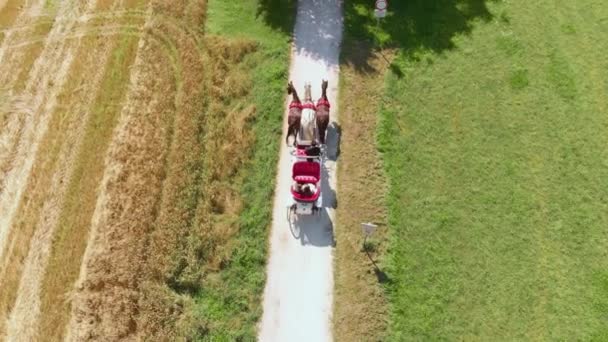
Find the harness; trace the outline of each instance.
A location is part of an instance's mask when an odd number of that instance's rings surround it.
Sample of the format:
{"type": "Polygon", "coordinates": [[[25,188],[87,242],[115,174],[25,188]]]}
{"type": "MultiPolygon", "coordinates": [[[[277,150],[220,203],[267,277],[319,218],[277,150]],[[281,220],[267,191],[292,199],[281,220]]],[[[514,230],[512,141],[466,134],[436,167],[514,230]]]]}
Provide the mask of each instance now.
{"type": "Polygon", "coordinates": [[[314,103],[305,103],[301,105],[301,108],[304,109],[311,109],[315,111],[316,111],[316,105],[315,107],[314,103]]]}
{"type": "Polygon", "coordinates": [[[289,106],[290,110],[291,108],[306,109],[311,109],[316,111],[318,106],[326,106],[329,108],[331,107],[329,101],[324,99],[319,99],[316,105],[313,103],[306,103],[302,104],[301,102],[291,102],[289,106]]]}
{"type": "Polygon", "coordinates": [[[330,102],[327,100],[323,99],[319,99],[317,103],[317,106],[328,106],[326,107],[330,108],[330,102]]]}

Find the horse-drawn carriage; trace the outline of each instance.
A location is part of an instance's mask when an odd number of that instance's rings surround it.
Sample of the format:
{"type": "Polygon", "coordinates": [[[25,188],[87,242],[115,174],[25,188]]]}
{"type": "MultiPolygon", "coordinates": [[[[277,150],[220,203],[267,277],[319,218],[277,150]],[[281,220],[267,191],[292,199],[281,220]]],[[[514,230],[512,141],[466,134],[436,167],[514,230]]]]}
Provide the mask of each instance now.
{"type": "Polygon", "coordinates": [[[300,102],[296,92],[290,82],[288,92],[293,95],[294,99],[290,105],[290,115],[288,137],[292,134],[295,139],[291,153],[293,157],[292,170],[291,200],[288,206],[288,215],[311,215],[320,213],[322,209],[322,173],[325,139],[325,132],[329,118],[329,102],[326,95],[327,81],[322,82],[322,96],[316,105],[312,102],[310,91],[310,84],[305,85],[306,93],[304,103],[300,102]]]}
{"type": "Polygon", "coordinates": [[[322,193],[321,189],[322,173],[322,160],[323,154],[321,148],[316,146],[302,146],[302,148],[297,148],[291,152],[294,159],[292,166],[292,174],[291,201],[288,205],[289,214],[304,215],[310,215],[319,213],[322,209],[322,193]]]}

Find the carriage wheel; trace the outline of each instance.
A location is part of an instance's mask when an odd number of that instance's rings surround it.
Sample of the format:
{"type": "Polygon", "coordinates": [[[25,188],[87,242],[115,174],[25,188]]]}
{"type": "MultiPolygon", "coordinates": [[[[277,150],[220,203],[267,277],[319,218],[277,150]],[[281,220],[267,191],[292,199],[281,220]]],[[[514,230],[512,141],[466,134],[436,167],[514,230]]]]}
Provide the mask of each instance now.
{"type": "Polygon", "coordinates": [[[295,239],[299,239],[300,237],[300,228],[298,224],[297,219],[296,208],[297,206],[298,205],[294,204],[288,208],[287,216],[287,220],[289,225],[290,230],[295,239]]]}

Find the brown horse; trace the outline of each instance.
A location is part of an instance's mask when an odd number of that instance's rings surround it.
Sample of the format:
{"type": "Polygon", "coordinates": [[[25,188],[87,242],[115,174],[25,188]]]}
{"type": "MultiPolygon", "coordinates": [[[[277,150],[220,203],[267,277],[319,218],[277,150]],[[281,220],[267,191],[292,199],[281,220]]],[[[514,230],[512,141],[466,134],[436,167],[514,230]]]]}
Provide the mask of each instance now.
{"type": "Polygon", "coordinates": [[[300,123],[302,112],[302,104],[299,98],[296,90],[291,81],[288,83],[287,90],[288,94],[292,96],[292,100],[289,106],[288,123],[288,129],[286,139],[286,144],[289,145],[288,141],[290,136],[294,136],[294,143],[300,128],[300,123]]]}
{"type": "Polygon", "coordinates": [[[317,102],[316,106],[317,110],[316,119],[319,132],[319,136],[321,144],[325,144],[325,140],[326,132],[329,122],[330,108],[330,103],[327,97],[327,93],[328,81],[323,79],[322,84],[322,93],[321,97],[317,102]]]}

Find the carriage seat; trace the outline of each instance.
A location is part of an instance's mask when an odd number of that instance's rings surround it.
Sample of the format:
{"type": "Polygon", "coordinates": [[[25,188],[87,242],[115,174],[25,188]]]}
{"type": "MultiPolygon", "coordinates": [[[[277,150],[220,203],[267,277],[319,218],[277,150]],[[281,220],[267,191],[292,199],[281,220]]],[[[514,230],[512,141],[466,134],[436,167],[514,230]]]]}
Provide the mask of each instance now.
{"type": "Polygon", "coordinates": [[[320,164],[315,162],[300,161],[293,164],[292,171],[292,177],[294,181],[301,183],[312,183],[316,184],[320,179],[320,164]]]}

